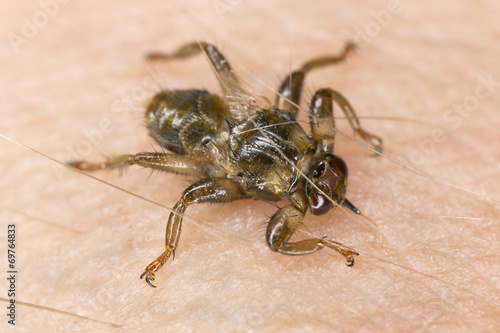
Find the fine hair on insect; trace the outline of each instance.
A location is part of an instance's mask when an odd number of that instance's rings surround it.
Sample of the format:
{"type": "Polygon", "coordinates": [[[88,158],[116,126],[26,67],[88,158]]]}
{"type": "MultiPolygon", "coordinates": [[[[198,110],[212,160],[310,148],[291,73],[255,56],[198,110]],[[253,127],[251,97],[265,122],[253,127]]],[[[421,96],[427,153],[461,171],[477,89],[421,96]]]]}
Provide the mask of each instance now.
{"type": "Polygon", "coordinates": [[[339,105],[354,131],[377,152],[382,152],[382,140],[362,128],[358,117],[349,101],[339,92],[330,88],[319,89],[310,101],[309,121],[311,133],[307,133],[296,120],[306,75],[312,70],[341,62],[355,49],[355,44],[347,42],[341,54],[316,58],[307,62],[284,78],[279,88],[274,104],[264,99],[260,103],[241,85],[230,64],[221,52],[212,44],[196,41],[182,46],[172,54],[150,53],[147,60],[169,60],[186,58],[203,53],[216,73],[223,92],[223,97],[199,89],[169,90],[157,93],[150,101],[146,110],[146,123],[150,134],[159,145],[171,152],[148,152],[112,157],[103,162],[94,163],[83,160],[71,161],[69,165],[81,171],[95,171],[103,169],[118,169],[135,165],[199,179],[185,190],[170,215],[167,225],[164,252],[147,267],[141,275],[150,286],[155,279],[155,272],[163,266],[170,257],[174,257],[180,238],[184,211],[192,203],[227,203],[242,199],[253,199],[267,201],[289,201],[289,205],[280,208],[270,219],[266,233],[266,242],[271,250],[289,255],[304,255],[329,247],[346,257],[348,267],[354,265],[354,258],[358,253],[335,241],[322,237],[315,237],[295,242],[290,240],[308,211],[315,215],[323,215],[333,207],[342,206],[360,216],[361,211],[346,198],[348,173],[348,167],[342,158],[334,153],[334,104],[339,105]]]}

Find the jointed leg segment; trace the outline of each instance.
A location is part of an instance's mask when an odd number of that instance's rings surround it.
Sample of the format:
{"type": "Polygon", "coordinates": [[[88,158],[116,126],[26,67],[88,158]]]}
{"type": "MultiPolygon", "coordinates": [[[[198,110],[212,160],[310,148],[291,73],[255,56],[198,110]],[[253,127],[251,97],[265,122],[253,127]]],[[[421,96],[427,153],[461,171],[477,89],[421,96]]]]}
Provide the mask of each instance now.
{"type": "Polygon", "coordinates": [[[345,97],[338,92],[332,89],[327,88],[318,90],[312,98],[311,103],[309,116],[311,129],[313,134],[313,138],[317,141],[323,151],[333,153],[335,130],[334,132],[333,101],[339,105],[346,116],[351,126],[357,134],[361,136],[364,140],[370,143],[376,151],[382,152],[382,140],[377,136],[367,132],[361,128],[359,119],[351,105],[345,97]]]}
{"type": "Polygon", "coordinates": [[[144,279],[150,286],[155,287],[152,283],[155,279],[155,272],[163,266],[168,259],[174,252],[179,242],[181,230],[184,211],[190,204],[197,203],[224,203],[246,198],[248,197],[240,186],[236,183],[228,179],[222,178],[213,178],[211,179],[203,179],[189,186],[184,192],[181,198],[174,207],[171,213],[167,224],[165,240],[165,251],[147,267],[140,277],[144,279]]]}
{"type": "Polygon", "coordinates": [[[318,58],[305,63],[300,69],[293,72],[283,80],[276,97],[275,106],[280,110],[288,112],[295,120],[299,107],[300,99],[305,77],[308,72],[313,69],[338,63],[346,59],[349,53],[350,53],[355,49],[355,45],[349,42],[345,46],[343,51],[340,55],[318,58]]]}
{"type": "MultiPolygon", "coordinates": [[[[331,129],[334,127],[333,110],[333,102],[336,102],[342,109],[355,132],[372,145],[376,151],[382,152],[382,140],[378,137],[365,131],[360,125],[359,119],[351,105],[345,97],[335,90],[329,89],[321,89],[316,93],[311,102],[311,108],[309,116],[314,139],[323,145],[324,151],[333,152],[334,131],[331,129]]],[[[354,43],[347,43],[343,51],[340,55],[320,58],[315,59],[305,63],[299,70],[295,71],[283,80],[276,98],[275,106],[279,109],[288,112],[294,120],[298,112],[302,89],[304,82],[305,76],[310,70],[337,63],[343,61],[355,48],[354,43]]]]}
{"type": "Polygon", "coordinates": [[[322,249],[326,246],[338,252],[346,258],[348,266],[354,266],[354,257],[357,253],[348,249],[340,244],[323,238],[313,238],[295,242],[288,242],[302,222],[307,206],[306,204],[307,200],[303,191],[298,191],[293,194],[292,200],[292,204],[284,207],[279,210],[272,216],[266,231],[266,240],[270,249],[277,252],[288,255],[303,255],[312,253],[322,249]]]}
{"type": "Polygon", "coordinates": [[[157,52],[151,53],[147,55],[147,59],[152,60],[165,60],[189,58],[203,52],[206,56],[216,72],[222,88],[224,96],[232,88],[240,87],[239,82],[229,63],[216,47],[206,42],[197,41],[183,45],[177,51],[172,54],[168,54],[157,52]]]}
{"type": "Polygon", "coordinates": [[[206,171],[205,164],[187,155],[183,155],[160,153],[151,153],[146,152],[133,155],[122,155],[108,159],[104,162],[100,163],[92,163],[85,161],[74,161],[67,163],[71,166],[77,169],[90,172],[105,169],[118,169],[134,165],[142,166],[156,170],[188,176],[197,177],[206,176],[206,171]]]}

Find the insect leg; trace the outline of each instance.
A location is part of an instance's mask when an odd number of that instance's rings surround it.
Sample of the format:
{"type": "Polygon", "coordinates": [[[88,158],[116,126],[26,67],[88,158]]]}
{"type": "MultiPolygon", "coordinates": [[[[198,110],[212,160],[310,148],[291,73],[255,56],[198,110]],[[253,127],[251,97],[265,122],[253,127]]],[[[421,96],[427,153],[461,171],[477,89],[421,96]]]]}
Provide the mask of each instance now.
{"type": "Polygon", "coordinates": [[[309,116],[311,129],[313,134],[313,138],[317,141],[322,150],[329,153],[333,152],[335,133],[330,129],[334,126],[333,109],[333,103],[334,101],[341,107],[354,131],[373,146],[376,151],[382,152],[382,139],[368,132],[361,128],[360,121],[353,108],[346,98],[338,92],[331,89],[327,88],[318,90],[312,98],[311,103],[309,116]]]}
{"type": "Polygon", "coordinates": [[[283,80],[276,97],[275,106],[279,109],[288,112],[295,120],[297,112],[298,112],[302,89],[304,83],[305,75],[312,69],[321,67],[337,63],[343,61],[351,51],[355,49],[355,46],[351,41],[345,45],[344,51],[339,55],[320,58],[315,59],[306,63],[298,70],[293,72],[283,80]]]}
{"type": "Polygon", "coordinates": [[[292,204],[284,207],[280,209],[272,216],[266,232],[266,240],[269,247],[273,251],[288,255],[303,255],[312,253],[322,249],[326,246],[335,250],[346,257],[348,266],[354,266],[354,256],[359,254],[354,252],[335,242],[320,238],[313,238],[295,242],[289,242],[290,238],[296,231],[303,219],[307,205],[307,199],[303,191],[298,191],[293,194],[292,200],[292,204]]]}
{"type": "Polygon", "coordinates": [[[206,171],[205,164],[187,155],[183,155],[160,153],[154,153],[145,152],[132,155],[122,155],[108,159],[104,162],[100,163],[92,163],[85,161],[74,161],[68,162],[68,165],[80,170],[89,172],[104,169],[114,169],[127,167],[133,165],[138,165],[160,171],[174,173],[187,176],[197,177],[206,176],[206,171]]]}
{"type": "Polygon", "coordinates": [[[198,54],[203,51],[207,57],[216,72],[223,91],[224,96],[226,95],[227,91],[234,87],[239,89],[240,84],[229,63],[225,57],[219,51],[214,45],[204,42],[198,41],[186,44],[180,47],[176,52],[169,54],[154,52],[147,55],[147,60],[164,60],[188,58],[198,54]]]}
{"type": "Polygon", "coordinates": [[[184,211],[190,204],[197,203],[225,203],[241,199],[248,198],[243,189],[236,183],[228,179],[222,178],[212,178],[208,179],[203,179],[189,186],[184,192],[181,198],[174,207],[167,224],[165,240],[165,250],[158,258],[148,265],[140,277],[144,279],[150,286],[155,287],[152,283],[155,279],[155,272],[160,269],[174,252],[180,239],[181,228],[184,211]]]}

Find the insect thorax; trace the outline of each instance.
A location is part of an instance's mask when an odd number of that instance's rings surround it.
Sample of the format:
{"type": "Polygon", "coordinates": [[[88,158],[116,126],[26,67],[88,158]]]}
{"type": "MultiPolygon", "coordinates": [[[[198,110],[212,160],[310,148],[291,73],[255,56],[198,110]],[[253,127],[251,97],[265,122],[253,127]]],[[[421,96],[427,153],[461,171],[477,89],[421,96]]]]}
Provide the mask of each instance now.
{"type": "Polygon", "coordinates": [[[244,186],[248,194],[257,199],[268,200],[278,200],[293,192],[297,186],[300,175],[298,168],[302,165],[310,145],[311,140],[299,125],[286,114],[276,109],[271,110],[261,109],[248,119],[237,123],[232,126],[229,133],[223,132],[209,144],[212,162],[227,172],[227,177],[236,180],[244,186]]]}

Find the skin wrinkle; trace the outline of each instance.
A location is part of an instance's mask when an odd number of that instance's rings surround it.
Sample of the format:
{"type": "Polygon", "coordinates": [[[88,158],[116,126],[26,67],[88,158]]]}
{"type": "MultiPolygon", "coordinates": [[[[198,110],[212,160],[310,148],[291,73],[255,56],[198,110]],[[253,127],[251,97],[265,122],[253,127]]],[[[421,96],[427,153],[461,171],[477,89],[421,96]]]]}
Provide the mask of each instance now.
{"type": "MultiPolygon", "coordinates": [[[[174,263],[170,260],[157,275],[156,291],[139,281],[140,273],[162,250],[167,211],[62,168],[43,158],[0,139],[2,186],[7,192],[1,204],[27,214],[2,209],[1,230],[12,220],[18,223],[19,300],[47,306],[122,325],[128,330],[203,329],[207,331],[260,331],[330,329],[342,331],[465,331],[498,330],[499,306],[488,301],[500,303],[498,262],[500,258],[498,206],[440,186],[367,151],[337,134],[334,153],[347,160],[349,175],[348,199],[379,225],[375,229],[336,208],[323,216],[305,215],[303,231],[336,240],[361,252],[353,268],[345,267],[343,258],[329,249],[308,256],[290,257],[271,252],[264,243],[265,222],[277,210],[273,204],[246,200],[224,205],[191,205],[186,213],[252,242],[247,242],[186,220],[174,263]],[[29,218],[33,215],[81,232],[82,236],[29,218]],[[425,276],[388,263],[392,262],[416,270],[425,276]],[[463,291],[429,277],[435,277],[464,289],[463,291]],[[440,216],[479,218],[470,220],[440,216]]],[[[154,94],[156,85],[143,79],[156,73],[163,88],[196,88],[219,92],[215,78],[203,57],[149,65],[142,57],[150,50],[172,51],[185,42],[199,39],[214,42],[253,89],[273,100],[274,95],[243,73],[240,63],[274,89],[290,67],[297,68],[304,62],[320,55],[337,54],[345,41],[376,20],[373,15],[386,8],[382,5],[321,2],[305,8],[294,2],[240,3],[218,16],[213,2],[202,4],[183,0],[182,5],[126,2],[88,3],[61,3],[59,10],[15,56],[5,37],[0,58],[4,65],[0,93],[4,115],[0,132],[63,161],[95,132],[106,117],[113,125],[112,131],[105,131],[86,159],[99,162],[105,155],[153,151],[142,117],[147,100],[154,94]],[[243,20],[259,16],[261,38],[256,38],[243,20]],[[124,95],[131,101],[130,113],[115,112],[124,95]],[[196,17],[203,23],[193,23],[190,17],[196,17]]],[[[441,117],[457,104],[462,106],[480,83],[478,76],[500,78],[496,63],[494,17],[498,4],[487,2],[482,7],[471,1],[455,7],[437,1],[431,10],[423,4],[409,3],[366,46],[339,65],[311,72],[303,96],[311,96],[317,88],[332,87],[346,96],[360,116],[416,118],[431,123],[429,127],[406,121],[360,119],[365,129],[383,138],[387,155],[407,163],[423,156],[414,167],[437,178],[498,198],[498,154],[494,144],[499,138],[496,110],[500,100],[496,90],[454,128],[441,117]],[[428,147],[431,153],[420,154],[440,127],[448,139],[428,147]],[[461,24],[466,17],[481,17],[468,25],[461,24]]],[[[118,172],[98,172],[93,175],[170,207],[174,205],[189,183],[181,176],[154,173],[148,180],[149,171],[131,167],[121,177],[118,172]]],[[[18,307],[19,325],[27,330],[42,326],[47,330],[98,331],[110,328],[39,310],[18,307]]],[[[5,32],[21,30],[23,17],[30,19],[42,7],[36,2],[13,4],[1,14],[5,32]]],[[[345,119],[335,121],[343,132],[353,135],[345,119]]],[[[302,232],[295,239],[308,237],[302,232]]],[[[335,115],[343,115],[336,106],[335,115]]],[[[7,290],[4,280],[0,289],[7,290]]]]}

